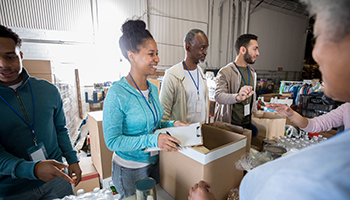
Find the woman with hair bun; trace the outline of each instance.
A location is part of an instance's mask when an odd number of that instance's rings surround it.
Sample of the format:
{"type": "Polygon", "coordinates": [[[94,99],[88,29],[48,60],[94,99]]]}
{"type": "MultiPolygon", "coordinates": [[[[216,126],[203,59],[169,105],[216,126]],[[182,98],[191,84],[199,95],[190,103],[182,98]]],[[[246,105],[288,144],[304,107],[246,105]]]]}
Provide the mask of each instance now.
{"type": "Polygon", "coordinates": [[[134,184],[139,179],[146,177],[152,177],[159,183],[159,166],[157,153],[145,152],[145,149],[151,147],[158,147],[165,151],[176,151],[180,149],[173,142],[180,143],[177,139],[166,134],[154,133],[156,129],[175,126],[185,126],[189,124],[181,121],[161,121],[163,114],[163,108],[159,102],[158,91],[157,87],[147,80],[147,75],[155,75],[159,61],[157,45],[151,34],[146,28],[146,24],[141,20],[128,20],[122,26],[122,30],[123,34],[120,39],[119,43],[123,56],[129,61],[131,66],[129,74],[113,84],[109,90],[104,104],[103,115],[103,126],[105,142],[107,146],[113,153],[112,179],[115,186],[122,199],[134,194],[135,190],[134,184]]]}

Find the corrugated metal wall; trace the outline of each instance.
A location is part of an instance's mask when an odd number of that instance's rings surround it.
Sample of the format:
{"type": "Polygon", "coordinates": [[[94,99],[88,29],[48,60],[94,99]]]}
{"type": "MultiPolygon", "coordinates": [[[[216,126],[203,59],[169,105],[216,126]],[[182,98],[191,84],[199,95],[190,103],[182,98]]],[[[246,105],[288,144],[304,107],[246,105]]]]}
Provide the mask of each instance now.
{"type": "Polygon", "coordinates": [[[282,67],[284,71],[300,71],[303,66],[304,55],[306,43],[307,32],[306,32],[308,25],[308,17],[303,14],[296,13],[292,13],[281,8],[273,10],[268,6],[267,7],[264,3],[250,14],[249,29],[250,32],[258,35],[258,39],[260,55],[255,64],[255,69],[277,71],[278,67],[282,67]]]}
{"type": "MultiPolygon", "coordinates": [[[[238,35],[242,33],[242,26],[245,19],[243,11],[247,1],[241,0],[112,0],[0,0],[0,23],[14,28],[25,41],[39,40],[41,42],[58,44],[65,43],[81,43],[95,45],[97,44],[102,53],[105,44],[110,46],[111,57],[123,59],[119,49],[118,40],[121,35],[120,27],[125,20],[134,16],[139,16],[148,23],[148,27],[158,44],[160,60],[159,69],[165,69],[179,62],[184,59],[183,38],[187,31],[192,28],[198,28],[203,30],[208,34],[209,42],[209,49],[205,67],[218,69],[234,59],[234,52],[232,48],[234,40],[232,36],[233,31],[237,31],[238,35]],[[239,11],[239,19],[234,18],[239,11]],[[237,25],[237,30],[232,29],[237,25]],[[238,1],[240,5],[235,5],[238,1]]],[[[247,32],[255,32],[263,36],[262,30],[274,20],[281,20],[280,24],[296,23],[294,30],[301,28],[298,16],[294,19],[287,13],[282,13],[287,9],[300,15],[304,15],[304,11],[300,11],[299,6],[286,0],[274,0],[262,4],[256,8],[260,1],[256,0],[251,0],[250,15],[250,27],[247,32]],[[264,4],[269,6],[266,14],[259,16],[264,4]],[[277,14],[270,20],[271,13],[277,14]]],[[[258,67],[260,58],[256,64],[256,68],[272,70],[276,68],[275,59],[268,59],[267,64],[258,67]]],[[[286,29],[272,26],[271,30],[277,31],[279,35],[285,35],[286,29]]],[[[295,60],[293,56],[281,61],[283,65],[290,63],[289,58],[295,60]]],[[[44,50],[51,60],[52,57],[49,50],[44,50]]],[[[271,50],[261,52],[261,58],[271,50]]],[[[35,58],[42,58],[42,56],[31,55],[35,58]]],[[[265,45],[261,40],[262,50],[265,45]]],[[[123,66],[129,64],[124,62],[123,66]]]]}
{"type": "MultiPolygon", "coordinates": [[[[183,38],[190,28],[198,28],[207,33],[209,41],[209,49],[206,62],[202,67],[218,69],[224,66],[234,58],[232,47],[234,41],[233,32],[238,35],[242,33],[243,28],[246,0],[0,0],[0,23],[14,29],[24,41],[22,48],[25,59],[52,60],[54,68],[79,69],[82,84],[109,81],[114,81],[127,74],[130,64],[123,57],[120,52],[118,42],[121,33],[120,28],[125,20],[134,16],[140,17],[148,24],[148,28],[158,43],[160,61],[159,69],[166,69],[183,60],[185,56],[183,45],[183,38]],[[237,12],[238,19],[234,18],[237,12]]],[[[303,56],[302,53],[304,46],[302,39],[303,33],[299,32],[307,20],[303,10],[300,11],[299,6],[287,0],[275,0],[265,1],[261,5],[268,4],[264,7],[260,6],[254,9],[262,0],[251,0],[249,27],[248,31],[259,34],[260,56],[254,67],[260,70],[275,70],[280,66],[291,71],[299,70],[303,56]],[[304,16],[300,18],[283,11],[288,10],[304,16]],[[292,37],[298,37],[295,41],[292,37]]]]}
{"type": "Polygon", "coordinates": [[[148,0],[149,28],[158,44],[159,55],[160,59],[159,68],[167,68],[183,60],[185,54],[183,44],[183,38],[188,31],[193,28],[197,28],[202,30],[207,34],[208,26],[208,16],[209,12],[208,7],[208,0],[190,0],[192,1],[184,0],[148,0]]]}
{"type": "Polygon", "coordinates": [[[0,0],[0,23],[7,26],[13,27],[35,29],[78,32],[85,31],[92,32],[91,0],[16,0],[0,0]]]}

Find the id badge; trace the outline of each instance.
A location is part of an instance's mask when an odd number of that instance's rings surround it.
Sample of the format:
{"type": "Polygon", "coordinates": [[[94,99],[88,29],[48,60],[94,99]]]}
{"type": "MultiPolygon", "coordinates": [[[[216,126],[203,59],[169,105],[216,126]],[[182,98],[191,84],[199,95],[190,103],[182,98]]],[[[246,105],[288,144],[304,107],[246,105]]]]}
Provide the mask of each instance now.
{"type": "Polygon", "coordinates": [[[44,145],[41,141],[37,146],[33,146],[27,149],[27,152],[32,161],[35,161],[46,160],[48,156],[47,157],[47,153],[44,145]]]}
{"type": "Polygon", "coordinates": [[[201,102],[202,101],[198,100],[196,102],[196,112],[199,113],[201,112],[201,102]]]}
{"type": "Polygon", "coordinates": [[[250,115],[250,104],[246,104],[245,106],[244,104],[244,116],[246,116],[250,115]]]}
{"type": "Polygon", "coordinates": [[[151,151],[150,154],[151,158],[153,156],[155,156],[159,154],[159,151],[151,151]]]}

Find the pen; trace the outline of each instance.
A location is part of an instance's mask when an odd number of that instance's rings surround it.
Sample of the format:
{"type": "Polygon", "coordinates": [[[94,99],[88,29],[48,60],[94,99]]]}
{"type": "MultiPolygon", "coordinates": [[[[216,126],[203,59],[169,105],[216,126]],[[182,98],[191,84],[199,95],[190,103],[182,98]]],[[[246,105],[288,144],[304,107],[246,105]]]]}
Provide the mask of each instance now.
{"type": "MultiPolygon", "coordinates": [[[[171,141],[172,142],[179,148],[181,148],[181,147],[177,142],[171,141]]],[[[172,135],[167,131],[166,130],[166,135],[167,133],[170,137],[172,135]]]]}

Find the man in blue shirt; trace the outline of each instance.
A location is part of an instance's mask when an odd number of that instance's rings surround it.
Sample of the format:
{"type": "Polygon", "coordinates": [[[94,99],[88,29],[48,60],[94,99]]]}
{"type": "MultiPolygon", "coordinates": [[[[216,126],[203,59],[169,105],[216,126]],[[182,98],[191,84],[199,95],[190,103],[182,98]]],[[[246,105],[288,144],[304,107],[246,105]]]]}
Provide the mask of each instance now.
{"type": "Polygon", "coordinates": [[[72,146],[67,129],[61,96],[56,86],[46,81],[30,77],[22,65],[23,54],[20,50],[21,44],[21,40],[17,34],[7,27],[0,25],[0,119],[0,199],[47,199],[62,198],[67,195],[73,194],[72,185],[74,181],[76,186],[81,179],[81,171],[76,153],[72,146]],[[68,165],[62,163],[62,157],[66,158],[68,165]],[[68,167],[68,175],[62,171],[68,167]],[[75,181],[71,178],[76,175],[75,181]]]}

